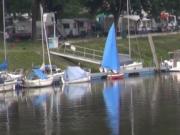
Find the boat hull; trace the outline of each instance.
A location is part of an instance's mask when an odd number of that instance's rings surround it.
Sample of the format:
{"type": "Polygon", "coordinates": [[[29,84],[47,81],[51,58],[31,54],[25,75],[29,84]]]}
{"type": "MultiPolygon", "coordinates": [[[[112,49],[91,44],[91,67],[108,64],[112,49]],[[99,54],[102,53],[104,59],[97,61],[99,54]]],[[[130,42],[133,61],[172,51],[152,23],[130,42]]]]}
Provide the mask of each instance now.
{"type": "Polygon", "coordinates": [[[142,62],[134,62],[131,64],[120,66],[120,70],[127,71],[135,71],[143,68],[143,66],[142,62]]]}
{"type": "Polygon", "coordinates": [[[27,80],[25,79],[23,83],[23,87],[29,88],[44,87],[52,85],[53,81],[53,77],[46,79],[41,79],[31,80],[27,80]]]}
{"type": "Polygon", "coordinates": [[[146,68],[138,69],[134,70],[122,71],[124,73],[125,77],[139,76],[151,75],[155,73],[155,68],[153,67],[148,67],[146,68]]]}
{"type": "Polygon", "coordinates": [[[15,89],[16,81],[12,80],[14,81],[9,81],[5,82],[2,84],[0,84],[0,92],[3,92],[13,90],[15,89]]]}
{"type": "Polygon", "coordinates": [[[60,72],[62,73],[53,73],[52,75],[48,75],[46,76],[51,77],[52,76],[53,77],[53,81],[60,81],[61,77],[63,76],[64,72],[60,72]]]}
{"type": "Polygon", "coordinates": [[[63,84],[68,84],[77,83],[86,82],[91,80],[91,77],[89,76],[82,78],[69,81],[64,79],[63,76],[61,79],[63,84]]]}
{"type": "Polygon", "coordinates": [[[119,80],[124,78],[124,74],[122,73],[119,73],[115,74],[108,74],[107,77],[108,80],[119,80]]]}

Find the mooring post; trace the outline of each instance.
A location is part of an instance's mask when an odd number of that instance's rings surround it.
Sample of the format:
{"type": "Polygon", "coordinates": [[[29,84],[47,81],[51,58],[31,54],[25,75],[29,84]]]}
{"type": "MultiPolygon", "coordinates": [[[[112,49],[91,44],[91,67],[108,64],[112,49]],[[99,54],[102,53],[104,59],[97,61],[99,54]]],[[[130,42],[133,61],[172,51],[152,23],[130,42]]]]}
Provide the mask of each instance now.
{"type": "Polygon", "coordinates": [[[155,64],[156,68],[156,71],[159,72],[160,70],[159,62],[158,61],[156,53],[154,44],[151,34],[148,34],[148,38],[151,50],[153,56],[153,60],[155,64]]]}

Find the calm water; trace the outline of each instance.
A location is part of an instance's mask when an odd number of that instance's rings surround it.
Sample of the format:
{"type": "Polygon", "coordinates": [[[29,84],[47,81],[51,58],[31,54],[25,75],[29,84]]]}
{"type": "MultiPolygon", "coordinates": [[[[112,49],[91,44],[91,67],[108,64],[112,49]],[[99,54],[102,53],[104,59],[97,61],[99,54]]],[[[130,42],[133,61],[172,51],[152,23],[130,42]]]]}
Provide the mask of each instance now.
{"type": "Polygon", "coordinates": [[[40,89],[32,89],[16,92],[11,92],[4,94],[0,93],[0,135],[180,135],[180,74],[167,74],[160,76],[153,76],[141,78],[140,77],[127,79],[115,82],[98,82],[86,83],[52,88],[52,87],[40,89]]]}

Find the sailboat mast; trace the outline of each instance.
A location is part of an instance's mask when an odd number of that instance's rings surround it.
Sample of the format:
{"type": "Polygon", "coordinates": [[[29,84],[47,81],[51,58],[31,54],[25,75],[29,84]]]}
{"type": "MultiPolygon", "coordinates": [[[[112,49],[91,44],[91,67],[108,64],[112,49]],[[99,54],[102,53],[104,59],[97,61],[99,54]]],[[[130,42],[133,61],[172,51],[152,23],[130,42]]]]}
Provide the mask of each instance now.
{"type": "Polygon", "coordinates": [[[47,49],[48,57],[50,68],[50,72],[52,75],[52,66],[51,62],[49,49],[48,44],[48,42],[46,28],[45,23],[43,18],[43,24],[45,36],[46,45],[47,49]]]}
{"type": "Polygon", "coordinates": [[[42,47],[43,59],[42,57],[43,61],[43,64],[45,64],[45,54],[44,45],[45,47],[44,42],[44,34],[43,21],[43,9],[41,3],[40,5],[41,19],[41,34],[42,40],[41,38],[42,42],[42,47]]]}
{"type": "Polygon", "coordinates": [[[6,61],[6,30],[5,17],[5,4],[4,0],[2,0],[3,12],[3,36],[4,50],[4,54],[5,52],[4,57],[6,61]]]}
{"type": "Polygon", "coordinates": [[[130,34],[130,26],[129,13],[129,0],[127,0],[127,9],[128,23],[128,37],[129,51],[129,55],[131,58],[131,47],[130,34]]]}

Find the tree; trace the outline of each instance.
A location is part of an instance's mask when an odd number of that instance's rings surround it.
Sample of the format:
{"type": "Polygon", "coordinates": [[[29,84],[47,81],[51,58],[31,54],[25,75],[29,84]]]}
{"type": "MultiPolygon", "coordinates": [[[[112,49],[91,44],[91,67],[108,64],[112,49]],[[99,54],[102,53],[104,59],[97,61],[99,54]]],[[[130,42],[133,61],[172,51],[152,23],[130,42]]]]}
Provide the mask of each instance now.
{"type": "Polygon", "coordinates": [[[118,22],[119,18],[120,15],[123,10],[126,10],[127,4],[126,5],[127,1],[128,0],[86,0],[85,6],[86,4],[86,6],[89,10],[91,14],[95,14],[99,12],[99,13],[103,12],[105,13],[109,13],[113,14],[114,18],[115,26],[117,27],[118,22]]]}
{"type": "Polygon", "coordinates": [[[31,8],[32,2],[31,0],[5,0],[6,2],[6,6],[5,4],[7,11],[6,9],[7,13],[30,13],[31,12],[31,8]]]}
{"type": "Polygon", "coordinates": [[[38,15],[39,12],[38,11],[39,8],[38,7],[40,3],[40,0],[32,0],[32,40],[36,40],[36,22],[38,15]]]}
{"type": "Polygon", "coordinates": [[[2,12],[3,14],[2,9],[2,2],[0,0],[0,21],[1,19],[0,24],[0,38],[2,36],[1,32],[3,31],[3,16],[2,12]]]}
{"type": "Polygon", "coordinates": [[[145,1],[141,0],[141,3],[144,10],[149,13],[150,16],[156,19],[158,19],[161,11],[165,11],[170,13],[172,14],[179,15],[180,13],[180,8],[179,10],[180,5],[180,1],[178,0],[147,0],[145,1]]]}

